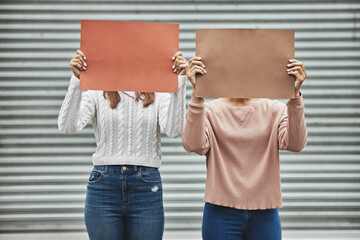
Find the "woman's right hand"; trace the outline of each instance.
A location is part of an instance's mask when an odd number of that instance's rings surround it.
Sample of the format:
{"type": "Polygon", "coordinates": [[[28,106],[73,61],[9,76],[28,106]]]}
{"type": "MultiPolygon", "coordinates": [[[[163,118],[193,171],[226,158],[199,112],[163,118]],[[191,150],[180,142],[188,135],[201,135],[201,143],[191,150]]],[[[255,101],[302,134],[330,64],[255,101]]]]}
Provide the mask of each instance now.
{"type": "Polygon", "coordinates": [[[195,87],[195,77],[196,73],[204,74],[208,71],[205,70],[205,65],[202,63],[201,58],[201,57],[193,57],[193,58],[189,60],[189,65],[186,71],[186,74],[192,85],[194,89],[195,87]]]}
{"type": "Polygon", "coordinates": [[[77,50],[76,53],[76,55],[71,59],[70,63],[70,67],[74,75],[78,78],[80,78],[80,71],[85,71],[87,66],[86,62],[86,58],[84,54],[81,50],[77,50]]]}

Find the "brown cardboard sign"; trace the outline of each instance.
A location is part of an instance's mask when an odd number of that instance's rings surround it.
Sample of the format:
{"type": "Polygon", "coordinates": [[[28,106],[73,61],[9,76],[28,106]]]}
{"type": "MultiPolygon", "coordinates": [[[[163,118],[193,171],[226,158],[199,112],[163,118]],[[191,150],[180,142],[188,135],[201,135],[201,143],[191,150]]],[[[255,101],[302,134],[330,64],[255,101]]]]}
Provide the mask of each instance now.
{"type": "Polygon", "coordinates": [[[199,74],[196,75],[196,96],[215,98],[221,97],[242,98],[291,98],[295,96],[294,77],[287,74],[289,59],[294,59],[294,30],[252,29],[202,29],[196,31],[196,56],[201,57],[204,64],[205,64],[207,73],[203,75],[199,74]]]}

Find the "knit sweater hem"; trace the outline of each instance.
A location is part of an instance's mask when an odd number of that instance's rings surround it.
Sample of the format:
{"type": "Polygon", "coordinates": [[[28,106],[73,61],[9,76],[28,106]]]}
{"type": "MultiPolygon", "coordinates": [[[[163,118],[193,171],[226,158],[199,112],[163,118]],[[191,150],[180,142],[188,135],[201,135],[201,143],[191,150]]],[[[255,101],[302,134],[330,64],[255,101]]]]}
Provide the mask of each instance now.
{"type": "Polygon", "coordinates": [[[160,168],[161,164],[161,159],[152,159],[142,158],[130,156],[104,156],[98,157],[94,156],[92,157],[93,165],[138,165],[150,167],[160,168]]]}
{"type": "Polygon", "coordinates": [[[280,203],[277,201],[271,201],[267,200],[267,202],[263,202],[262,204],[253,204],[249,202],[233,202],[217,200],[209,198],[204,198],[203,202],[207,202],[212,204],[221,206],[233,208],[245,210],[261,210],[278,208],[282,208],[283,206],[282,201],[280,201],[280,203]]]}

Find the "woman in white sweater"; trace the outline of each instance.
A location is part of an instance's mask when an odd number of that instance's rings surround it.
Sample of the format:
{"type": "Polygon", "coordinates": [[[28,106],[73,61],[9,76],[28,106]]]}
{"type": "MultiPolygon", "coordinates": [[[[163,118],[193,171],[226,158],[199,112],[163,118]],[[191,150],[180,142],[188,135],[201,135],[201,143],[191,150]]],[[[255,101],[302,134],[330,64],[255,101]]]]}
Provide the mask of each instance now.
{"type": "Polygon", "coordinates": [[[179,137],[183,130],[185,119],[186,78],[185,71],[187,64],[180,51],[172,57],[174,73],[178,73],[178,93],[152,93],[86,90],[80,89],[79,71],[86,71],[86,57],[79,49],[69,64],[73,72],[67,93],[61,107],[58,119],[58,126],[61,133],[70,134],[82,130],[91,119],[94,130],[97,148],[92,157],[94,167],[88,180],[85,207],[85,222],[88,233],[91,240],[117,240],[128,239],[135,240],[149,239],[153,240],[162,239],[164,227],[164,216],[161,179],[158,169],[161,163],[160,130],[170,137],[179,137]]]}

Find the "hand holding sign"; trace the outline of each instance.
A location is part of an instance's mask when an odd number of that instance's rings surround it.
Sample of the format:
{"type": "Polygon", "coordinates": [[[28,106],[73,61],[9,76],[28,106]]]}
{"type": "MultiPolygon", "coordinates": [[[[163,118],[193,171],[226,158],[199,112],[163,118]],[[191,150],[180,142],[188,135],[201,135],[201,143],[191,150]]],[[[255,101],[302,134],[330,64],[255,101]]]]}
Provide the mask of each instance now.
{"type": "Polygon", "coordinates": [[[187,69],[188,65],[186,59],[182,56],[182,52],[178,51],[173,57],[172,60],[174,61],[174,65],[172,67],[173,71],[177,73],[179,73],[179,75],[185,75],[186,67],[187,69]]]}
{"type": "Polygon", "coordinates": [[[300,88],[304,81],[307,75],[305,68],[302,62],[299,61],[295,59],[291,59],[288,61],[291,63],[286,66],[290,69],[288,69],[288,74],[292,75],[296,77],[295,82],[295,95],[298,96],[300,95],[300,88]]]}
{"type": "Polygon", "coordinates": [[[86,58],[84,54],[81,50],[77,50],[76,54],[75,55],[71,60],[70,63],[70,67],[72,71],[75,76],[75,77],[80,78],[80,71],[86,70],[87,65],[85,61],[86,61],[86,58]]]}
{"type": "Polygon", "coordinates": [[[190,81],[194,89],[195,89],[196,84],[195,80],[195,76],[198,72],[200,74],[204,74],[208,71],[205,70],[205,66],[201,61],[201,57],[193,57],[193,58],[189,60],[190,65],[189,66],[186,73],[188,78],[190,81]]]}

